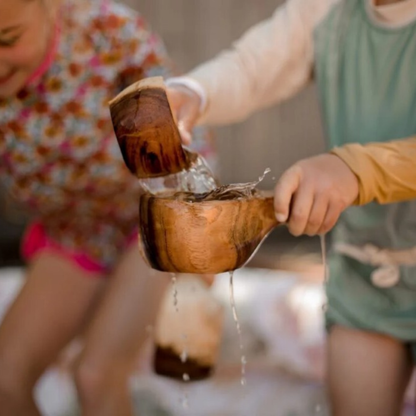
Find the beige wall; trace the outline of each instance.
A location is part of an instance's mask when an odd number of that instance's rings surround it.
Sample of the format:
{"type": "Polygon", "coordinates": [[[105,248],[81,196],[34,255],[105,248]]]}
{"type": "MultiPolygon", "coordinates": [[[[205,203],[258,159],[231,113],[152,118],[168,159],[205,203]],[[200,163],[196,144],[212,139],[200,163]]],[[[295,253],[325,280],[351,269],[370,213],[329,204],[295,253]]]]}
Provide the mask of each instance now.
{"type": "MultiPolygon", "coordinates": [[[[272,184],[271,177],[278,174],[296,160],[318,152],[322,150],[323,142],[314,86],[309,88],[291,101],[258,114],[241,124],[217,130],[220,158],[221,178],[224,183],[253,180],[267,167],[271,168],[273,173],[264,185],[269,188],[272,184]]],[[[253,24],[269,16],[280,2],[276,0],[127,0],[127,3],[136,8],[148,19],[156,31],[161,34],[171,55],[180,67],[185,70],[213,56],[227,46],[253,24]]]]}

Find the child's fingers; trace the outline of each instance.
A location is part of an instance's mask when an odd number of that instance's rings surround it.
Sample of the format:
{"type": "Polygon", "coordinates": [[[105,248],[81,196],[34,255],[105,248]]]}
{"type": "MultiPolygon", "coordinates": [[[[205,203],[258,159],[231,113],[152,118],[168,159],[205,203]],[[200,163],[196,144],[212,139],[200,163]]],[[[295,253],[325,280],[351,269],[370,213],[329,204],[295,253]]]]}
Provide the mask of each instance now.
{"type": "Polygon", "coordinates": [[[330,231],[335,225],[342,211],[342,207],[340,203],[336,202],[330,202],[326,213],[325,218],[320,229],[318,230],[318,234],[324,234],[330,231]]]}
{"type": "Polygon", "coordinates": [[[325,219],[328,208],[329,203],[328,198],[323,195],[315,196],[315,197],[309,217],[305,230],[305,233],[310,236],[316,235],[321,228],[325,219]]]}
{"type": "Polygon", "coordinates": [[[190,125],[184,121],[186,120],[180,119],[177,124],[178,126],[179,133],[180,133],[183,144],[187,145],[191,144],[192,139],[192,135],[188,126],[190,125]]]}
{"type": "Polygon", "coordinates": [[[199,116],[201,98],[196,93],[186,87],[180,86],[175,86],[167,89],[171,110],[178,127],[183,143],[189,145],[192,140],[192,131],[199,116]]]}
{"type": "Polygon", "coordinates": [[[192,141],[192,132],[199,116],[199,107],[192,101],[182,106],[178,114],[178,128],[182,138],[184,144],[190,144],[192,141]]]}
{"type": "Polygon", "coordinates": [[[290,231],[293,236],[298,236],[304,233],[308,222],[314,199],[314,192],[312,186],[305,186],[302,184],[294,195],[294,199],[289,217],[288,226],[290,231]]]}
{"type": "Polygon", "coordinates": [[[289,216],[289,209],[293,194],[295,193],[300,183],[301,173],[297,167],[292,167],[283,173],[275,187],[274,207],[277,221],[284,223],[288,220],[289,216]]]}

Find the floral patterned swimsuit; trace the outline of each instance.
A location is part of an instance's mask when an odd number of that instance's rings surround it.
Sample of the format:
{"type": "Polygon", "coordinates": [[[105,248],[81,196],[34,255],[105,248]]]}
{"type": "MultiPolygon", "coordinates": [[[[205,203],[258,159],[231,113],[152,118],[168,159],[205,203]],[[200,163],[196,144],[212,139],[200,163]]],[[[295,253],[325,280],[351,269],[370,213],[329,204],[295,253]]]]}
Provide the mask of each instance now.
{"type": "MultiPolygon", "coordinates": [[[[40,68],[33,74],[26,86],[16,97],[0,100],[0,179],[8,194],[27,208],[34,218],[26,233],[21,251],[29,259],[45,250],[51,250],[75,262],[85,270],[98,274],[108,273],[117,263],[120,256],[134,237],[138,221],[138,201],[141,190],[140,183],[125,167],[112,127],[108,105],[109,100],[128,85],[146,76],[168,75],[169,62],[161,40],[150,31],[142,17],[123,5],[108,0],[65,0],[62,6],[59,23],[49,52],[40,68]]],[[[209,160],[214,156],[212,147],[207,142],[197,138],[193,147],[209,160]]]]}

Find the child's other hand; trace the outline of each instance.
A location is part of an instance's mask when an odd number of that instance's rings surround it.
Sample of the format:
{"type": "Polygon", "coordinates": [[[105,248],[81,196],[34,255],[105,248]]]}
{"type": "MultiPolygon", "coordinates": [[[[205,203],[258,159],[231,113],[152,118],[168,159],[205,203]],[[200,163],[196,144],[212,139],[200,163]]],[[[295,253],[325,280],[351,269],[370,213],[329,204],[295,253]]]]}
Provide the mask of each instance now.
{"type": "Polygon", "coordinates": [[[175,85],[167,88],[167,92],[171,108],[184,144],[189,145],[192,139],[192,130],[195,125],[200,114],[201,99],[197,93],[186,87],[181,85],[175,85]]]}
{"type": "Polygon", "coordinates": [[[300,161],[284,172],[277,184],[275,190],[275,208],[276,216],[279,222],[287,222],[290,232],[297,237],[302,234],[313,235],[326,233],[335,225],[342,211],[352,204],[357,198],[359,190],[358,179],[346,164],[339,157],[329,154],[324,154],[300,161]]]}

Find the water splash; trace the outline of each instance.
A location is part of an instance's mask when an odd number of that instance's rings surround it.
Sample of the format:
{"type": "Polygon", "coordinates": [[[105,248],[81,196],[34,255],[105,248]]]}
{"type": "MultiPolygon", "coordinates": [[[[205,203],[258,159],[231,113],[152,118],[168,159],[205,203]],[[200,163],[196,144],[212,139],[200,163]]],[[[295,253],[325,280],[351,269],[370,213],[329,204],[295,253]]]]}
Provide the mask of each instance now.
{"type": "Polygon", "coordinates": [[[189,157],[192,159],[189,169],[180,172],[175,174],[167,175],[163,177],[155,178],[144,178],[140,180],[143,188],[146,192],[155,195],[171,195],[177,192],[202,193],[209,192],[215,190],[219,185],[207,163],[200,155],[188,152],[189,157]]]}
{"type": "MultiPolygon", "coordinates": [[[[320,237],[321,255],[322,262],[324,270],[324,286],[326,286],[328,282],[328,269],[327,265],[326,244],[326,236],[325,234],[322,234],[318,237],[320,237]]],[[[324,305],[323,303],[322,309],[325,313],[327,309],[327,305],[326,301],[324,305]]]]}
{"type": "Polygon", "coordinates": [[[244,354],[244,348],[243,343],[241,326],[239,320],[236,307],[234,293],[234,287],[233,280],[234,272],[232,271],[229,273],[230,277],[230,300],[233,317],[236,327],[239,339],[239,344],[241,355],[241,385],[244,386],[246,385],[246,380],[245,376],[246,374],[246,370],[247,360],[244,354]]]}
{"type": "Polygon", "coordinates": [[[264,172],[258,179],[258,180],[246,183],[241,183],[225,185],[216,187],[215,189],[208,192],[202,193],[182,192],[175,194],[175,197],[180,200],[184,200],[190,202],[196,202],[216,200],[225,200],[256,197],[257,193],[256,186],[263,181],[266,175],[271,171],[268,167],[264,172]]]}

